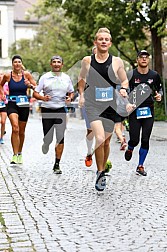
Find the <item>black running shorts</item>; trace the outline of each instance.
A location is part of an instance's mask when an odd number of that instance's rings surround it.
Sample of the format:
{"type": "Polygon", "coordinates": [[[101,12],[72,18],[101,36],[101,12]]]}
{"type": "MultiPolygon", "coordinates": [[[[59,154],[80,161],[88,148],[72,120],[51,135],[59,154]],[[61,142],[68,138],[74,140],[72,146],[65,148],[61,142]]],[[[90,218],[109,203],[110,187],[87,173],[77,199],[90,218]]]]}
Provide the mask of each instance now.
{"type": "Polygon", "coordinates": [[[10,114],[14,113],[18,114],[19,118],[19,121],[26,122],[28,121],[29,113],[29,107],[20,107],[16,105],[16,102],[8,101],[7,108],[7,112],[8,118],[10,114]]]}

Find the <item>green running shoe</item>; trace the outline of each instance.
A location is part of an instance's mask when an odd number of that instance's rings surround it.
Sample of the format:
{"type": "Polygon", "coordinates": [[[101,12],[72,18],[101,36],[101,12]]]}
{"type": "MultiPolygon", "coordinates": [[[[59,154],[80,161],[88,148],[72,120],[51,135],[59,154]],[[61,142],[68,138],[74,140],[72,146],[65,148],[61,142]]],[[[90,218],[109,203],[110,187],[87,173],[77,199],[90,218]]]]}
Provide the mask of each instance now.
{"type": "Polygon", "coordinates": [[[17,159],[18,164],[23,164],[23,161],[22,154],[18,154],[17,159]]]}
{"type": "Polygon", "coordinates": [[[105,172],[107,173],[111,170],[112,166],[112,164],[110,160],[107,160],[106,164],[105,165],[105,172]]]}
{"type": "Polygon", "coordinates": [[[10,163],[11,164],[17,164],[18,163],[18,159],[17,155],[13,155],[12,159],[10,163]]]}

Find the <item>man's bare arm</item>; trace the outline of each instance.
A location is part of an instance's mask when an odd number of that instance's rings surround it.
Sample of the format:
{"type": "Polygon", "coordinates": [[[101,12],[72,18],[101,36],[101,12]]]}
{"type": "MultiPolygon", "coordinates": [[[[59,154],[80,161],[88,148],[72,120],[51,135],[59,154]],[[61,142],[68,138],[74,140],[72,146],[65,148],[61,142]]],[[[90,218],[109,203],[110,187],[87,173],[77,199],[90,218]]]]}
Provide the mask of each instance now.
{"type": "Polygon", "coordinates": [[[85,105],[84,104],[84,92],[86,85],[86,77],[88,73],[90,65],[90,60],[91,60],[90,56],[85,56],[87,57],[84,57],[81,63],[81,68],[78,80],[78,91],[80,95],[79,104],[81,106],[85,105]]]}
{"type": "Polygon", "coordinates": [[[82,94],[84,91],[86,84],[86,77],[89,70],[90,64],[90,56],[85,56],[87,57],[84,57],[81,63],[81,68],[78,80],[78,86],[79,94],[82,94]]]}

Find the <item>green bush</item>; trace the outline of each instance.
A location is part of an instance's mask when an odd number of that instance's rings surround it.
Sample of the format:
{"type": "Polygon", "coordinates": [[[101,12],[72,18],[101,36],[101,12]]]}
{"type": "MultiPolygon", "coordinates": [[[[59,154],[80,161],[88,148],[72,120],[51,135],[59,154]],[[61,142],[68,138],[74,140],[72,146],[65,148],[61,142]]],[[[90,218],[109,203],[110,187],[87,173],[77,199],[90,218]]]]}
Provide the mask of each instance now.
{"type": "MultiPolygon", "coordinates": [[[[162,98],[162,102],[158,103],[160,102],[155,102],[155,120],[158,121],[167,121],[167,114],[166,116],[167,111],[165,114],[165,107],[164,100],[164,96],[162,98]]],[[[165,80],[165,84],[166,94],[163,94],[166,95],[166,99],[167,97],[167,80],[165,80]]],[[[167,107],[167,104],[166,105],[167,107]]]]}
{"type": "Polygon", "coordinates": [[[155,121],[166,121],[167,119],[167,115],[165,115],[165,108],[163,100],[161,103],[157,102],[155,102],[155,110],[154,108],[155,112],[155,121]]]}

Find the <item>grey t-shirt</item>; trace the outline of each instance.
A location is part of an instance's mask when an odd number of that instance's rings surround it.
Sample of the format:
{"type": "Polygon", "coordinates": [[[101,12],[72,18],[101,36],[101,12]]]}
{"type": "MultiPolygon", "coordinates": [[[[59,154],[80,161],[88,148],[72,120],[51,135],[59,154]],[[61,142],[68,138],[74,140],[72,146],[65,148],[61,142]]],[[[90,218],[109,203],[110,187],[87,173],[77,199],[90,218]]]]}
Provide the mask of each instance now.
{"type": "Polygon", "coordinates": [[[43,94],[51,96],[51,98],[48,102],[42,101],[41,107],[50,108],[59,108],[65,106],[66,93],[68,92],[70,93],[74,92],[74,90],[72,82],[69,76],[66,74],[62,72],[58,75],[55,75],[50,71],[41,76],[41,77],[39,80],[39,84],[35,89],[35,91],[39,93],[43,91],[43,94]]]}

